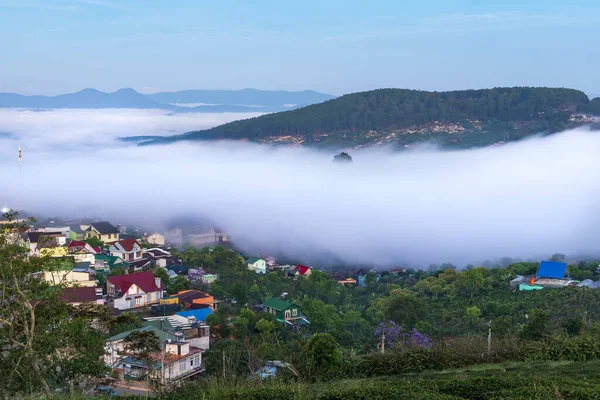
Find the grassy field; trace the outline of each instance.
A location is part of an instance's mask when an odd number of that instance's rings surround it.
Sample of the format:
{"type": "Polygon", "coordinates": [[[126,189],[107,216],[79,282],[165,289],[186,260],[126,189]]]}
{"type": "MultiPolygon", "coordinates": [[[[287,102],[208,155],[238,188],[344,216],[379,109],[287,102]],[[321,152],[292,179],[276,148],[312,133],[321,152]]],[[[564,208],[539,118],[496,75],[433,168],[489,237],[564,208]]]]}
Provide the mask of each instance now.
{"type": "MultiPolygon", "coordinates": [[[[224,400],[231,399],[265,399],[269,400],[292,399],[365,399],[455,400],[466,399],[478,400],[525,399],[600,399],[600,360],[591,362],[560,362],[512,363],[481,365],[461,369],[358,380],[345,380],[327,383],[311,384],[295,384],[276,382],[230,387],[224,386],[208,388],[201,383],[187,385],[174,392],[158,397],[171,400],[212,399],[224,400]]],[[[42,396],[22,397],[23,400],[43,399],[42,396]]],[[[84,398],[79,396],[72,398],[78,400],[84,398]]],[[[64,400],[70,397],[56,397],[64,400]]]]}

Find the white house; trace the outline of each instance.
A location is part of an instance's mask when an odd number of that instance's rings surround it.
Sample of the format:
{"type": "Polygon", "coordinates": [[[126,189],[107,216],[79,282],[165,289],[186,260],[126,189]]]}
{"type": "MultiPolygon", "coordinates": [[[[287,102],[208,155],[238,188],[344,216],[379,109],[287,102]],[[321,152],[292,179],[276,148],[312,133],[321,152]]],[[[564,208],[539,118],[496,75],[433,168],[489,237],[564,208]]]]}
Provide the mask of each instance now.
{"type": "Polygon", "coordinates": [[[110,246],[109,251],[112,256],[123,258],[122,259],[127,262],[132,262],[137,261],[142,259],[142,248],[141,244],[134,239],[124,239],[116,242],[110,246]]]}
{"type": "Polygon", "coordinates": [[[247,264],[249,270],[253,270],[257,273],[266,273],[266,262],[264,259],[256,257],[252,257],[248,259],[247,264]]]}
{"type": "Polygon", "coordinates": [[[124,310],[137,308],[154,304],[158,304],[163,297],[165,286],[161,279],[154,276],[151,271],[141,272],[118,276],[110,276],[107,280],[107,298],[113,301],[113,308],[124,310]]]}
{"type": "MultiPolygon", "coordinates": [[[[203,349],[192,346],[185,338],[185,335],[176,335],[151,326],[145,326],[134,331],[152,331],[156,334],[162,346],[162,351],[152,355],[156,363],[149,372],[153,376],[166,382],[183,379],[204,371],[202,360],[203,349]]],[[[119,369],[126,376],[137,378],[145,376],[148,372],[148,365],[136,359],[134,354],[128,354],[124,347],[124,341],[133,331],[127,331],[109,338],[105,346],[105,363],[112,368],[119,369]]]]}
{"type": "Polygon", "coordinates": [[[145,236],[144,237],[145,242],[152,245],[157,245],[161,246],[165,245],[165,237],[159,233],[153,233],[153,234],[145,236]]]}

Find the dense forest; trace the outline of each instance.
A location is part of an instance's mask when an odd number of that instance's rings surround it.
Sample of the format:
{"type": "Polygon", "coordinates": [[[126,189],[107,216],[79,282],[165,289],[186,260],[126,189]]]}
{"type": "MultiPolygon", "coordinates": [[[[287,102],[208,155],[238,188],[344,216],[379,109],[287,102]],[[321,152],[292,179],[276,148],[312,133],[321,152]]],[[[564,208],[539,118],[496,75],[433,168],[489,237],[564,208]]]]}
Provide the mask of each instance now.
{"type": "MultiPolygon", "coordinates": [[[[600,114],[600,99],[589,100],[583,92],[574,89],[515,87],[442,92],[433,92],[399,89],[382,89],[345,95],[338,98],[292,111],[270,114],[250,119],[232,122],[211,129],[193,132],[157,141],[155,143],[179,140],[245,139],[256,141],[273,136],[293,136],[305,138],[305,142],[312,143],[315,135],[343,133],[363,134],[370,131],[392,130],[423,126],[431,123],[490,122],[501,124],[516,122],[538,123],[531,128],[539,132],[545,130],[555,131],[569,126],[569,119],[574,112],[600,114]]],[[[522,130],[523,126],[509,126],[504,129],[522,130]]]]}

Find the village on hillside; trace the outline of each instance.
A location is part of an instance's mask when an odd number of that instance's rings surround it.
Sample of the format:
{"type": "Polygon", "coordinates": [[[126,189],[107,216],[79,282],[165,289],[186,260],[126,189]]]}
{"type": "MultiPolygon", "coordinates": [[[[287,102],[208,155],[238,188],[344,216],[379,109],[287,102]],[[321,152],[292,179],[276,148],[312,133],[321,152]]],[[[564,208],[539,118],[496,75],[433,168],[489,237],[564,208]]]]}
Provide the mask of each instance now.
{"type": "MultiPolygon", "coordinates": [[[[28,257],[48,257],[59,262],[52,267],[39,273],[39,278],[51,286],[60,287],[60,300],[76,307],[89,303],[105,306],[113,316],[136,315],[142,323],[106,338],[104,361],[117,385],[121,382],[143,382],[149,375],[165,384],[204,376],[206,368],[205,353],[223,336],[212,330],[207,321],[224,303],[235,304],[236,298],[218,298],[208,293],[210,286],[219,280],[219,274],[205,269],[202,265],[186,265],[180,256],[184,240],[182,229],[176,228],[166,233],[136,234],[128,233],[125,227],[104,221],[58,226],[52,220],[41,224],[20,226],[16,240],[25,249],[28,257]],[[152,333],[160,339],[161,352],[152,355],[153,364],[149,364],[128,349],[126,343],[130,336],[152,333]]],[[[258,274],[274,273],[282,279],[303,279],[312,275],[313,267],[297,264],[280,265],[274,257],[267,255],[245,255],[234,250],[228,235],[219,229],[210,229],[200,233],[188,234],[185,239],[186,245],[208,248],[218,246],[225,251],[233,253],[248,270],[258,274]]],[[[535,275],[519,276],[510,281],[509,287],[521,291],[574,286],[600,287],[600,283],[589,280],[579,281],[572,279],[567,272],[567,264],[561,261],[543,261],[535,275]]],[[[298,306],[286,298],[287,292],[277,297],[266,298],[259,304],[249,304],[255,311],[273,314],[278,323],[296,332],[310,332],[310,322],[298,306]]],[[[333,279],[341,286],[367,286],[367,275],[378,282],[380,275],[376,269],[367,268],[352,274],[332,273],[333,279]]],[[[263,378],[276,375],[284,363],[279,360],[269,360],[254,372],[263,378]]],[[[407,272],[406,268],[389,270],[389,273],[407,272]]]]}
{"type": "MultiPolygon", "coordinates": [[[[39,278],[51,286],[60,287],[60,299],[76,307],[86,303],[94,303],[108,308],[113,316],[134,313],[142,319],[142,326],[113,335],[106,340],[104,361],[114,373],[110,375],[119,381],[141,381],[149,374],[165,383],[202,375],[205,371],[204,354],[218,338],[210,329],[205,320],[217,310],[222,300],[235,303],[235,299],[220,300],[201,290],[189,289],[168,293],[166,280],[173,282],[187,282],[187,287],[205,288],[219,279],[219,275],[210,273],[199,266],[186,266],[176,254],[183,242],[183,233],[178,227],[169,232],[137,235],[128,234],[125,227],[104,221],[58,226],[51,220],[41,226],[21,226],[17,241],[26,251],[28,257],[50,257],[60,261],[57,265],[40,273],[39,278]],[[133,332],[153,332],[161,340],[162,354],[155,354],[156,363],[151,366],[127,351],[124,342],[133,332]]],[[[298,306],[286,300],[284,294],[277,298],[268,298],[261,304],[254,305],[255,310],[271,312],[282,325],[298,331],[310,323],[302,313],[298,306]]],[[[279,265],[274,257],[244,256],[229,249],[244,260],[247,269],[259,274],[282,270],[287,279],[300,279],[310,276],[313,268],[301,265],[279,265]]],[[[197,247],[229,244],[228,235],[216,229],[210,229],[205,232],[187,235],[186,242],[197,247]]],[[[267,371],[276,372],[277,361],[269,362],[258,372],[263,374],[267,371]]],[[[356,284],[357,280],[349,278],[339,284],[356,284]]]]}

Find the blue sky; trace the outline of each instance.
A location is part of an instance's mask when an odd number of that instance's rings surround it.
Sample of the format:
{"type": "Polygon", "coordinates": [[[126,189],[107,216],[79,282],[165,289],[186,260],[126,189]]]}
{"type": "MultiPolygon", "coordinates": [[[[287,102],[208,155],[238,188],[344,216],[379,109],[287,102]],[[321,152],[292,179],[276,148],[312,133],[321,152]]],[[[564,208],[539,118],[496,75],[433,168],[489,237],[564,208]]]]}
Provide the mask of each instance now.
{"type": "Polygon", "coordinates": [[[418,1],[380,0],[217,0],[0,0],[0,90],[30,94],[53,94],[74,91],[89,87],[110,91],[129,86],[144,92],[189,89],[234,89],[247,88],[299,90],[310,89],[336,94],[386,87],[444,90],[516,85],[573,87],[592,93],[600,93],[600,47],[600,5],[599,1],[513,0],[422,0],[418,1]]]}

